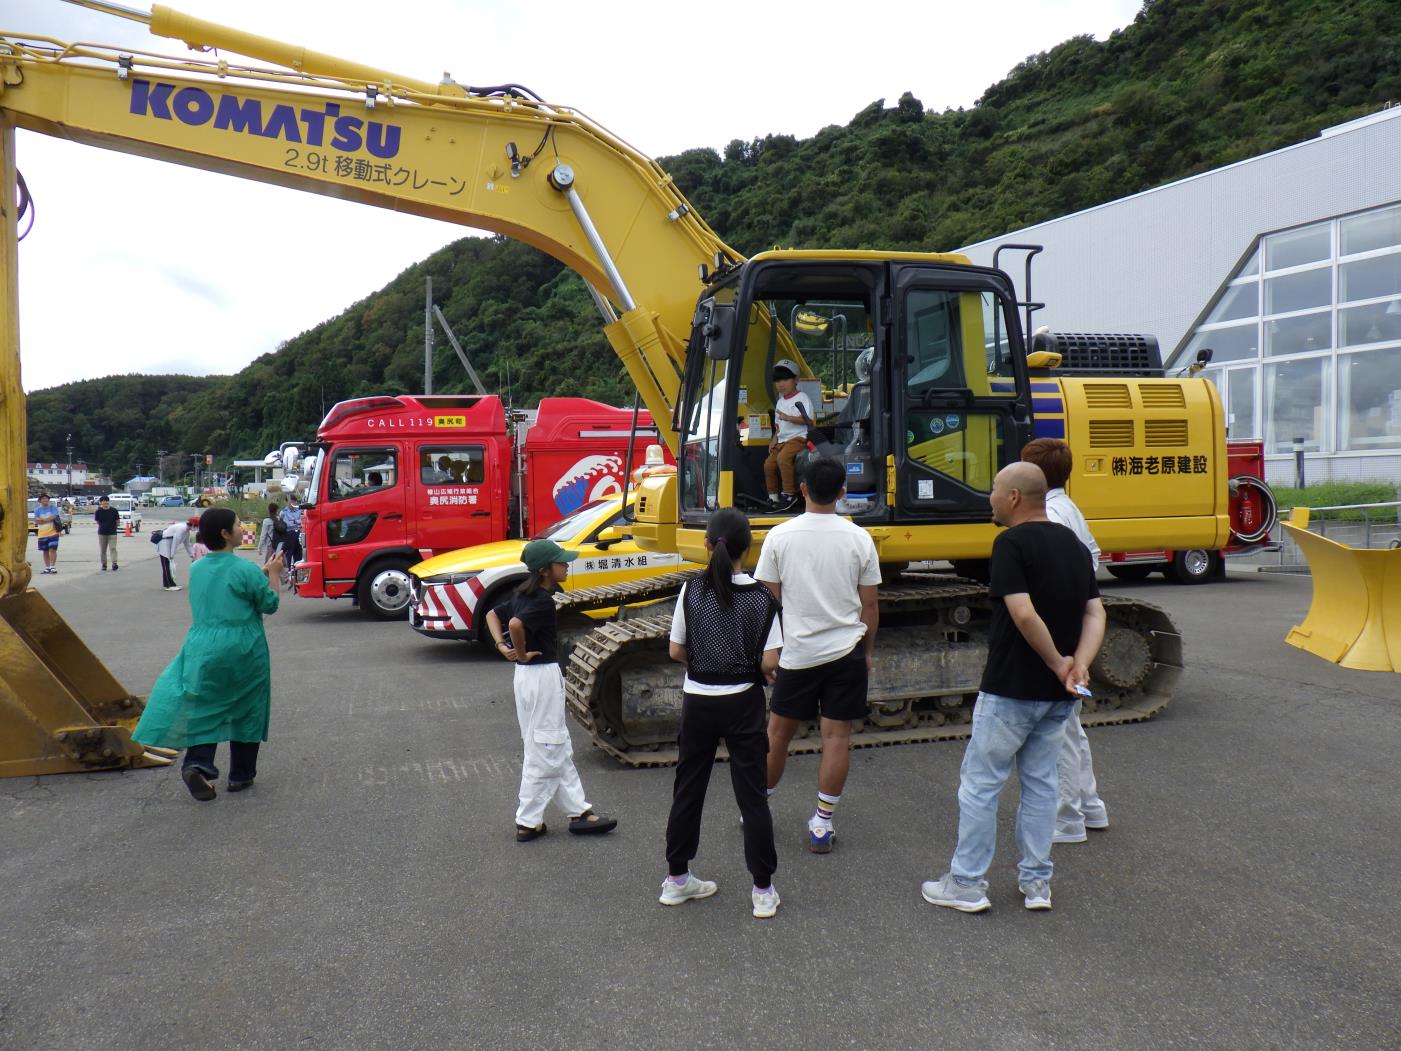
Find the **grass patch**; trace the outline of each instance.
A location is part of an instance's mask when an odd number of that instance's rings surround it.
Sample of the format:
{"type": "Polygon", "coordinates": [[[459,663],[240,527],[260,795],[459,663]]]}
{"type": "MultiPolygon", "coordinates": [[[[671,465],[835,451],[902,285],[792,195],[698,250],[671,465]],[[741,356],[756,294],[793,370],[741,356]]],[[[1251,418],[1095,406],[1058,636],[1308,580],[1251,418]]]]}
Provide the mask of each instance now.
{"type": "MultiPolygon", "coordinates": [[[[1327,482],[1301,488],[1276,486],[1272,487],[1280,508],[1285,509],[1296,506],[1323,507],[1358,504],[1393,502],[1398,499],[1398,486],[1392,483],[1381,481],[1360,482],[1327,482]]],[[[1397,520],[1397,508],[1376,508],[1348,511],[1325,512],[1329,521],[1363,521],[1370,517],[1373,521],[1397,520]]]]}

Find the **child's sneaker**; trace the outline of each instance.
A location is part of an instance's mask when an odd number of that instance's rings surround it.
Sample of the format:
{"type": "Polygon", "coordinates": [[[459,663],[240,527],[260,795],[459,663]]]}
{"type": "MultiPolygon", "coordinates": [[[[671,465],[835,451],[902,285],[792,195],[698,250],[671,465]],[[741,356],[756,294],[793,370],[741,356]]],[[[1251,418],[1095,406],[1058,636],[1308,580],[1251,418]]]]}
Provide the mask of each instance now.
{"type": "Polygon", "coordinates": [[[661,904],[669,906],[679,905],[689,900],[705,898],[714,895],[718,889],[718,884],[713,881],[700,880],[688,871],[685,883],[678,884],[669,878],[664,880],[659,900],[661,904]]]}
{"type": "Polygon", "coordinates": [[[809,841],[808,848],[811,853],[822,854],[831,852],[835,837],[835,829],[829,824],[823,824],[811,819],[809,825],[809,841]]]}
{"type": "Polygon", "coordinates": [[[986,895],[987,881],[981,880],[973,886],[964,886],[958,883],[950,873],[937,880],[924,882],[921,888],[922,898],[931,904],[971,913],[984,911],[990,908],[990,901],[986,895]]]}
{"type": "Polygon", "coordinates": [[[771,918],[775,915],[781,902],[781,900],[775,886],[771,885],[767,890],[752,889],[753,916],[760,919],[771,918]]]}

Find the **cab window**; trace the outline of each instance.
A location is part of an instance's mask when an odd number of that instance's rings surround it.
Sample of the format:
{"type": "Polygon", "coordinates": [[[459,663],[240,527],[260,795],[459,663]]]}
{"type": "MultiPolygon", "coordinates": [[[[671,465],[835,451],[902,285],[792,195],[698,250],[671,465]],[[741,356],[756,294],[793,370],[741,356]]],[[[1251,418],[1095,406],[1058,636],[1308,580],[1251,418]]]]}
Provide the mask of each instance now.
{"type": "Polygon", "coordinates": [[[420,482],[425,485],[449,486],[481,484],[484,480],[484,450],[482,446],[421,447],[418,452],[418,466],[420,482]]]}
{"type": "Polygon", "coordinates": [[[396,450],[388,448],[337,450],[331,462],[328,483],[328,499],[335,501],[357,497],[391,488],[397,484],[398,476],[396,450]]]}

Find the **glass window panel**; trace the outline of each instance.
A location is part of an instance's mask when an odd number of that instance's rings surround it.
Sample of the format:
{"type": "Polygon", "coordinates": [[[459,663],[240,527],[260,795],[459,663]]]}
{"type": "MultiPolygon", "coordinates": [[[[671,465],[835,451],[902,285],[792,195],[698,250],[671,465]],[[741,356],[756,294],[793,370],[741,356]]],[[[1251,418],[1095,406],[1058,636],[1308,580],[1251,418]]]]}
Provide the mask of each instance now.
{"type": "Polygon", "coordinates": [[[1253,322],[1246,325],[1197,332],[1179,359],[1184,364],[1194,361],[1198,351],[1204,347],[1213,349],[1212,362],[1219,363],[1258,358],[1258,324],[1253,322]]]}
{"type": "Polygon", "coordinates": [[[1276,454],[1293,452],[1295,438],[1302,438],[1305,450],[1320,451],[1327,417],[1324,397],[1329,359],[1319,358],[1299,361],[1268,364],[1264,366],[1265,394],[1265,439],[1268,453],[1276,454]]]}
{"type": "Polygon", "coordinates": [[[1401,299],[1388,302],[1346,308],[1339,311],[1339,343],[1343,347],[1401,340],[1401,299]]]}
{"type": "Polygon", "coordinates": [[[1332,344],[1331,332],[1331,310],[1265,322],[1265,356],[1272,357],[1331,349],[1332,344]]]}
{"type": "Polygon", "coordinates": [[[1235,276],[1238,278],[1250,276],[1258,275],[1259,271],[1259,252],[1258,247],[1252,253],[1235,276]]]}
{"type": "Polygon", "coordinates": [[[1332,301],[1332,268],[1321,268],[1276,278],[1270,278],[1265,281],[1265,314],[1276,314],[1330,305],[1332,301]]]}
{"type": "Polygon", "coordinates": [[[329,500],[334,501],[353,498],[393,487],[397,481],[397,453],[392,448],[338,451],[330,467],[329,500]]]}
{"type": "Polygon", "coordinates": [[[1401,205],[1344,219],[1340,221],[1341,254],[1348,255],[1401,244],[1401,205]]]}
{"type": "Polygon", "coordinates": [[[1330,258],[1330,232],[1328,222],[1309,227],[1273,235],[1265,239],[1266,268],[1271,271],[1323,260],[1330,258]]]}
{"type": "Polygon", "coordinates": [[[1206,319],[1206,323],[1212,323],[1243,319],[1256,316],[1258,308],[1258,282],[1252,282],[1248,284],[1229,287],[1206,319]]]}
{"type": "Polygon", "coordinates": [[[1341,356],[1339,361],[1341,448],[1347,450],[1362,450],[1382,448],[1401,448],[1401,349],[1385,349],[1341,356]]]}
{"type": "Polygon", "coordinates": [[[1257,422],[1255,390],[1255,368],[1230,370],[1228,374],[1227,424],[1229,437],[1236,439],[1259,437],[1257,422]]]}
{"type": "Polygon", "coordinates": [[[1339,268],[1339,301],[1348,302],[1401,294],[1401,254],[1393,254],[1342,264],[1339,268]]]}

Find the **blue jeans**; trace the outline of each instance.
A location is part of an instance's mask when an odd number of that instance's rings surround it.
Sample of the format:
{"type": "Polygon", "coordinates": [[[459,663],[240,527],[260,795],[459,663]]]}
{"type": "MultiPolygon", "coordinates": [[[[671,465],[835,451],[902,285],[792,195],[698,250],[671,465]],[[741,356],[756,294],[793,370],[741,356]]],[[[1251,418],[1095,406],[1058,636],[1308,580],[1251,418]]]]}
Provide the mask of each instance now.
{"type": "Polygon", "coordinates": [[[1019,881],[1049,880],[1052,874],[1051,851],[1058,802],[1057,757],[1064,740],[1065,722],[1074,707],[1074,700],[1024,701],[980,692],[974,710],[972,735],[963,758],[959,791],[960,815],[958,843],[949,869],[957,882],[969,886],[982,880],[991,865],[995,850],[998,800],[1015,762],[1022,792],[1016,822],[1016,839],[1020,853],[1019,881]]]}

